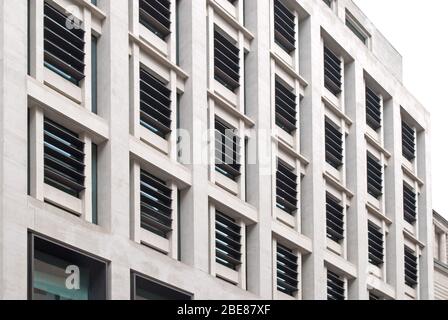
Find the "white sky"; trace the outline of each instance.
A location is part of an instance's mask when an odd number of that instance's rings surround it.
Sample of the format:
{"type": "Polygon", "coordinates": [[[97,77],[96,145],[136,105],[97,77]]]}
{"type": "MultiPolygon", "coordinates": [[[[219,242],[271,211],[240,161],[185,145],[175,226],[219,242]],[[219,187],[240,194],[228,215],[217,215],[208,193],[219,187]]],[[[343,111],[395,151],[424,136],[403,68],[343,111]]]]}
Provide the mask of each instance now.
{"type": "Polygon", "coordinates": [[[442,0],[393,0],[353,0],[367,16],[403,56],[404,64],[404,84],[413,94],[431,113],[432,127],[432,150],[433,208],[441,214],[448,218],[448,193],[446,187],[448,180],[448,165],[447,161],[448,155],[448,101],[447,97],[448,89],[448,42],[445,34],[448,29],[448,0],[442,0]]]}

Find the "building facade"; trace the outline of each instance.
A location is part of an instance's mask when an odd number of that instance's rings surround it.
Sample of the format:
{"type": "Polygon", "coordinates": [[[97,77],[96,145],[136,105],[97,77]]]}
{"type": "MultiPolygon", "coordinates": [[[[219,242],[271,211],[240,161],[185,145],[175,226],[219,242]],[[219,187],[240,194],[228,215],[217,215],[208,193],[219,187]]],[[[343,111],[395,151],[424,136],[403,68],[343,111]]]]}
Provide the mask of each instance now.
{"type": "Polygon", "coordinates": [[[436,300],[448,300],[448,250],[447,245],[448,225],[448,221],[438,213],[434,210],[434,280],[434,294],[436,300]]]}
{"type": "Polygon", "coordinates": [[[19,0],[0,2],[0,102],[0,298],[5,299],[354,299],[430,299],[434,298],[429,114],[402,85],[402,57],[350,0],[150,0],[19,0]]]}

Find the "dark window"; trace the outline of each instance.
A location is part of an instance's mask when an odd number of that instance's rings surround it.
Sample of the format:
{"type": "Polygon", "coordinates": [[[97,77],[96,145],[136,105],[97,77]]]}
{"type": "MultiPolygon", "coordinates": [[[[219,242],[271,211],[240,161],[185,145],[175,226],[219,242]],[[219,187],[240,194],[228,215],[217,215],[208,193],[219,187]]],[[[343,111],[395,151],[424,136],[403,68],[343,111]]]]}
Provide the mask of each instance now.
{"type": "Polygon", "coordinates": [[[29,236],[29,299],[34,300],[106,300],[107,262],[101,260],[82,253],[81,252],[42,238],[31,233],[29,236]],[[66,281],[70,275],[74,281],[69,283],[74,287],[67,286],[66,281]]]}
{"type": "Polygon", "coordinates": [[[413,188],[409,187],[405,182],[403,185],[403,198],[404,214],[404,218],[408,223],[412,224],[416,222],[417,212],[417,203],[416,194],[413,188]]]}
{"type": "Polygon", "coordinates": [[[332,166],[337,169],[341,167],[343,163],[343,135],[338,127],[334,123],[327,119],[326,118],[325,125],[325,141],[326,161],[332,166]]]}
{"type": "Polygon", "coordinates": [[[368,193],[377,199],[382,196],[383,192],[383,168],[379,160],[378,160],[373,156],[369,153],[367,155],[367,173],[368,193]]]}
{"type": "Polygon", "coordinates": [[[413,288],[415,288],[418,283],[418,268],[417,257],[414,251],[406,246],[405,247],[404,253],[405,265],[404,269],[405,273],[405,284],[413,288]]]}
{"type": "Polygon", "coordinates": [[[289,295],[293,296],[298,290],[298,257],[289,249],[283,246],[278,244],[277,247],[277,290],[289,295]]]}
{"type": "Polygon", "coordinates": [[[274,0],[274,22],[275,38],[275,42],[286,51],[290,53],[295,50],[295,36],[296,32],[295,17],[294,13],[289,9],[279,0],[274,0]]]}
{"type": "Polygon", "coordinates": [[[324,83],[326,88],[335,95],[338,95],[342,90],[342,76],[341,59],[329,49],[326,47],[324,47],[324,83]]]}
{"type": "Polygon", "coordinates": [[[381,128],[382,120],[382,115],[381,98],[372,90],[366,87],[366,122],[372,129],[376,131],[381,128]]]}
{"type": "Polygon", "coordinates": [[[162,237],[166,238],[172,230],[172,191],[163,181],[142,170],[141,169],[140,182],[141,208],[141,227],[162,237]]]}
{"type": "Polygon", "coordinates": [[[134,300],[192,300],[192,294],[183,291],[162,283],[158,281],[153,280],[141,275],[139,275],[132,271],[131,276],[131,299],[134,300]]]}
{"type": "Polygon", "coordinates": [[[233,41],[229,41],[230,37],[223,32],[218,31],[215,26],[214,37],[214,59],[215,67],[214,65],[215,79],[230,90],[235,91],[240,85],[239,81],[240,79],[240,60],[239,53],[240,51],[233,41]]]}
{"type": "Polygon", "coordinates": [[[44,182],[75,197],[79,197],[81,192],[85,189],[84,185],[85,177],[84,172],[85,168],[84,159],[85,161],[84,146],[84,142],[80,140],[77,134],[65,128],[46,118],[44,120],[44,182]]]}
{"type": "Polygon", "coordinates": [[[170,1],[166,0],[139,0],[139,15],[140,23],[142,24],[150,30],[160,38],[165,39],[171,33],[170,29],[171,23],[170,19],[171,17],[170,5],[170,1]]]}
{"type": "Polygon", "coordinates": [[[404,157],[410,161],[413,161],[415,158],[415,149],[416,133],[415,129],[406,123],[402,121],[402,152],[404,157]]]}
{"type": "Polygon", "coordinates": [[[216,254],[216,262],[221,264],[234,270],[241,264],[241,227],[237,224],[235,220],[219,212],[216,212],[215,220],[216,254]]]}
{"type": "Polygon", "coordinates": [[[218,119],[215,119],[215,152],[216,170],[221,173],[233,180],[240,176],[241,163],[240,154],[240,138],[236,135],[235,130],[218,119]]]}
{"type": "Polygon", "coordinates": [[[44,7],[44,63],[47,68],[55,72],[67,80],[77,85],[85,77],[84,72],[85,67],[84,60],[85,54],[84,49],[85,45],[84,38],[85,31],[81,28],[80,23],[76,18],[66,15],[54,7],[45,2],[44,7]]]}
{"type": "Polygon", "coordinates": [[[330,271],[327,271],[327,296],[328,300],[345,300],[345,281],[338,275],[337,274],[330,271]]]}
{"type": "Polygon", "coordinates": [[[286,131],[291,134],[293,132],[298,128],[296,126],[297,122],[297,111],[296,109],[297,105],[296,100],[297,98],[293,90],[289,89],[278,80],[276,80],[275,93],[276,122],[277,125],[286,131]]]}
{"type": "Polygon", "coordinates": [[[297,188],[298,187],[297,180],[298,176],[294,173],[294,169],[289,166],[279,159],[277,162],[276,183],[276,203],[277,207],[292,215],[297,212],[298,195],[297,188]]]}
{"type": "Polygon", "coordinates": [[[98,43],[98,39],[94,36],[92,36],[91,43],[91,74],[92,72],[91,79],[91,94],[92,112],[96,114],[97,114],[98,110],[98,87],[97,80],[98,82],[97,58],[98,48],[97,50],[98,43]]]}
{"type": "Polygon", "coordinates": [[[323,1],[327,6],[331,8],[332,6],[332,4],[333,0],[323,0],[323,1]]]}
{"type": "Polygon", "coordinates": [[[148,72],[143,68],[140,68],[140,121],[141,125],[158,135],[164,138],[168,134],[171,132],[171,90],[167,88],[165,84],[148,72]]]}
{"type": "Polygon", "coordinates": [[[376,266],[381,266],[384,262],[384,248],[383,233],[381,232],[381,228],[377,226],[373,223],[369,221],[368,224],[368,242],[369,262],[376,266]]]}
{"type": "Polygon", "coordinates": [[[98,148],[96,144],[92,143],[92,163],[91,167],[92,171],[92,223],[97,224],[98,224],[98,148]]]}
{"type": "Polygon", "coordinates": [[[371,292],[369,292],[369,300],[375,301],[376,300],[384,300],[382,299],[381,298],[381,297],[371,292]]]}
{"type": "Polygon", "coordinates": [[[326,194],[326,211],[327,233],[327,237],[332,240],[339,243],[344,239],[344,208],[339,201],[329,194],[326,194]]]}

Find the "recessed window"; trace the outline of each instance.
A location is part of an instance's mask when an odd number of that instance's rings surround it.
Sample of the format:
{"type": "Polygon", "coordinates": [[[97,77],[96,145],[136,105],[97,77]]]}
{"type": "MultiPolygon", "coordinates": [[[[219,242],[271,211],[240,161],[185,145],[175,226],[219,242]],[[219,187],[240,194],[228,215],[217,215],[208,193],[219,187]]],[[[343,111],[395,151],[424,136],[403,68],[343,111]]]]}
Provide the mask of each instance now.
{"type": "Polygon", "coordinates": [[[382,124],[382,114],[381,97],[377,94],[370,88],[366,87],[366,122],[372,129],[376,131],[380,129],[382,124]]]}
{"type": "Polygon", "coordinates": [[[54,122],[45,117],[44,122],[44,182],[53,187],[69,194],[75,197],[80,197],[80,193],[85,189],[84,185],[85,179],[85,164],[84,143],[77,134],[54,122]]]}
{"type": "Polygon", "coordinates": [[[44,4],[44,65],[48,68],[67,80],[77,85],[85,77],[84,73],[85,65],[84,61],[85,55],[84,49],[85,45],[84,37],[85,31],[81,28],[80,23],[76,18],[68,16],[46,2],[44,4]]]}
{"type": "Polygon", "coordinates": [[[141,169],[140,182],[141,210],[141,227],[146,230],[154,233],[166,239],[168,235],[172,230],[172,191],[164,182],[145,171],[141,169]]]}
{"type": "Polygon", "coordinates": [[[418,262],[417,257],[414,251],[415,250],[410,249],[409,247],[405,246],[404,254],[405,264],[404,270],[405,274],[405,284],[410,287],[414,288],[417,286],[418,282],[418,262]]]}
{"type": "Polygon", "coordinates": [[[384,245],[383,234],[380,227],[370,221],[368,223],[368,242],[369,262],[376,266],[381,266],[384,262],[384,245]]]}
{"type": "Polygon", "coordinates": [[[288,213],[292,215],[297,212],[298,194],[297,190],[298,186],[297,181],[298,176],[294,173],[295,169],[291,167],[279,159],[277,162],[276,183],[276,203],[277,207],[288,213]]]}
{"type": "Polygon", "coordinates": [[[343,163],[343,152],[344,154],[343,146],[343,135],[340,130],[338,126],[328,119],[325,119],[325,140],[326,162],[328,163],[333,167],[339,170],[343,163]]]}
{"type": "Polygon", "coordinates": [[[333,8],[332,7],[333,0],[323,0],[323,1],[329,8],[333,8]]]}
{"type": "Polygon", "coordinates": [[[298,259],[297,255],[293,253],[293,251],[286,247],[279,244],[277,244],[277,290],[293,297],[298,290],[298,259]]]}
{"type": "Polygon", "coordinates": [[[383,167],[380,161],[368,152],[367,157],[367,181],[368,187],[367,192],[375,198],[378,199],[382,196],[383,192],[383,167]]]}
{"type": "Polygon", "coordinates": [[[342,277],[335,273],[331,271],[327,271],[327,296],[328,300],[345,300],[345,281],[342,277]]]}
{"type": "Polygon", "coordinates": [[[276,124],[281,128],[287,132],[291,134],[297,129],[297,101],[296,103],[297,98],[295,94],[293,89],[291,89],[286,86],[280,81],[276,78],[275,89],[275,102],[276,120],[276,124]]]}
{"type": "Polygon", "coordinates": [[[105,261],[86,255],[78,251],[45,239],[30,233],[29,281],[30,285],[29,290],[29,298],[33,300],[106,300],[107,263],[105,261]]]}
{"type": "Polygon", "coordinates": [[[333,196],[327,193],[326,198],[326,209],[327,237],[335,242],[340,243],[344,238],[344,208],[341,204],[340,201],[333,196]]]}
{"type": "Polygon", "coordinates": [[[192,300],[192,295],[183,291],[141,275],[132,272],[131,277],[131,299],[134,300],[192,300]]]}
{"type": "Polygon", "coordinates": [[[341,68],[342,63],[340,58],[328,48],[324,46],[324,82],[325,86],[329,91],[335,95],[339,95],[342,90],[342,66],[341,68]]]}
{"type": "Polygon", "coordinates": [[[295,44],[296,27],[295,18],[294,12],[287,7],[281,0],[274,0],[274,22],[275,38],[275,42],[287,52],[290,53],[296,49],[295,44]]]}
{"type": "Polygon", "coordinates": [[[358,39],[362,41],[363,44],[367,45],[370,37],[366,30],[364,28],[353,16],[350,12],[346,11],[346,25],[353,33],[358,39]]]}
{"type": "Polygon", "coordinates": [[[415,190],[411,187],[405,183],[403,185],[403,202],[404,216],[404,220],[411,224],[415,223],[417,219],[417,198],[415,190]]]}
{"type": "Polygon", "coordinates": [[[139,15],[140,23],[142,24],[160,38],[164,39],[171,34],[171,29],[171,13],[170,8],[171,2],[167,0],[139,0],[139,15]]]}
{"type": "Polygon", "coordinates": [[[215,26],[214,37],[214,65],[215,79],[224,86],[230,90],[233,91],[240,87],[240,63],[239,50],[235,41],[222,31],[215,26]]]}
{"type": "Polygon", "coordinates": [[[141,67],[140,70],[140,124],[144,127],[163,138],[165,138],[171,131],[171,90],[159,79],[141,67]]]}
{"type": "Polygon", "coordinates": [[[241,159],[240,152],[241,144],[240,137],[235,132],[236,130],[216,117],[215,122],[215,152],[216,170],[232,180],[236,180],[241,174],[240,172],[241,168],[241,159]]]}
{"type": "Polygon", "coordinates": [[[416,131],[413,127],[407,124],[406,122],[402,121],[402,151],[403,155],[407,160],[412,161],[415,159],[416,131]]]}
{"type": "Polygon", "coordinates": [[[233,270],[237,270],[237,267],[241,265],[241,227],[236,221],[236,220],[220,212],[216,212],[215,221],[215,228],[216,262],[233,270]]]}

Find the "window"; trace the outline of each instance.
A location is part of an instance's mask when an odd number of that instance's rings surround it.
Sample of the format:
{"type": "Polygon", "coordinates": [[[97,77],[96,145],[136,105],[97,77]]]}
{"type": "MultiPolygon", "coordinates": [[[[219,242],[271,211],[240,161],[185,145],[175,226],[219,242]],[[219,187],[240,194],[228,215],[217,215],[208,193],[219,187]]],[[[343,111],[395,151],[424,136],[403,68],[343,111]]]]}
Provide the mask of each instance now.
{"type": "Polygon", "coordinates": [[[235,134],[235,130],[218,119],[215,119],[215,152],[216,170],[229,178],[233,180],[240,176],[241,163],[240,160],[240,151],[241,139],[235,134]]]}
{"type": "Polygon", "coordinates": [[[327,296],[328,300],[345,300],[345,283],[344,279],[335,273],[330,271],[327,271],[327,296]]]}
{"type": "Polygon", "coordinates": [[[417,203],[416,194],[413,188],[412,188],[405,183],[403,185],[403,200],[404,216],[404,220],[413,225],[416,221],[417,213],[417,203]]]}
{"type": "Polygon", "coordinates": [[[369,300],[375,301],[378,300],[384,300],[381,297],[371,292],[369,292],[369,300]]]}
{"type": "Polygon", "coordinates": [[[327,163],[328,163],[335,168],[338,169],[342,166],[343,162],[343,135],[338,127],[334,123],[327,119],[326,118],[325,125],[325,139],[326,159],[327,163]]]}
{"type": "Polygon", "coordinates": [[[277,247],[277,290],[278,290],[288,295],[293,296],[298,290],[298,257],[289,249],[283,246],[278,244],[277,247]]]}
{"type": "Polygon", "coordinates": [[[29,261],[29,299],[34,300],[106,300],[107,262],[101,260],[84,254],[78,251],[45,239],[30,233],[29,238],[29,249],[30,254],[29,261]],[[73,276],[73,287],[66,284],[66,281],[69,276],[73,276]]]}
{"type": "Polygon", "coordinates": [[[383,168],[379,160],[378,160],[373,156],[369,153],[367,155],[367,175],[368,193],[377,199],[381,197],[383,193],[383,168]]]}
{"type": "Polygon", "coordinates": [[[141,66],[140,71],[140,121],[141,125],[163,138],[171,132],[171,90],[167,88],[165,84],[143,68],[141,66]]]}
{"type": "Polygon", "coordinates": [[[410,287],[415,288],[418,283],[418,269],[417,257],[414,251],[408,247],[406,245],[405,248],[404,252],[405,264],[404,268],[405,274],[405,284],[409,286],[410,287]]]}
{"type": "Polygon", "coordinates": [[[141,24],[142,24],[160,38],[165,39],[171,33],[170,29],[171,25],[170,17],[171,19],[170,1],[166,0],[159,0],[155,1],[145,0],[139,0],[139,19],[141,24]]]}
{"type": "Polygon", "coordinates": [[[288,88],[284,85],[277,79],[275,87],[275,97],[276,119],[276,124],[281,128],[290,134],[294,132],[297,128],[296,126],[297,122],[297,113],[296,106],[297,108],[296,97],[294,91],[288,88]]]}
{"type": "Polygon", "coordinates": [[[277,207],[288,213],[292,215],[297,212],[298,195],[297,188],[297,176],[294,172],[294,169],[279,159],[277,162],[276,185],[276,203],[277,207]]]}
{"type": "Polygon", "coordinates": [[[84,185],[85,179],[84,170],[85,172],[85,164],[84,143],[77,134],[65,128],[46,118],[44,120],[44,182],[49,185],[73,196],[79,198],[81,192],[85,189],[84,185]]]}
{"type": "Polygon", "coordinates": [[[326,211],[327,233],[327,237],[332,240],[338,243],[344,239],[344,208],[336,198],[329,194],[326,194],[326,211]]]}
{"type": "Polygon", "coordinates": [[[332,8],[332,4],[333,0],[323,0],[323,1],[328,7],[332,8]]]}
{"type": "Polygon", "coordinates": [[[275,38],[275,42],[286,51],[290,53],[295,50],[295,37],[296,33],[295,16],[293,12],[289,9],[279,0],[274,0],[274,22],[275,38]]]}
{"type": "Polygon", "coordinates": [[[215,67],[214,65],[215,79],[230,90],[235,91],[240,85],[239,80],[240,82],[240,60],[239,53],[240,51],[235,43],[230,37],[220,30],[219,31],[215,25],[214,40],[214,59],[215,67]]]}
{"type": "Polygon", "coordinates": [[[216,247],[216,262],[221,264],[231,269],[236,270],[241,264],[241,228],[235,220],[219,212],[216,212],[215,223],[215,235],[216,239],[215,243],[216,247]]]}
{"type": "Polygon", "coordinates": [[[92,112],[96,114],[97,114],[98,110],[98,74],[97,65],[98,59],[97,61],[98,56],[97,55],[98,49],[97,47],[98,43],[98,39],[94,36],[92,36],[91,41],[91,78],[92,76],[91,83],[91,94],[92,112]]]}
{"type": "Polygon", "coordinates": [[[366,122],[372,129],[376,131],[381,128],[382,120],[382,113],[381,100],[380,96],[375,93],[374,91],[367,87],[366,88],[366,122]]]}
{"type": "Polygon", "coordinates": [[[92,143],[92,163],[91,167],[92,173],[91,171],[92,177],[92,223],[94,224],[98,224],[98,147],[96,144],[92,143]]]}
{"type": "Polygon", "coordinates": [[[342,70],[341,65],[342,63],[340,58],[329,49],[326,47],[324,47],[324,82],[325,86],[329,91],[335,95],[338,95],[342,90],[342,70]]]}
{"type": "Polygon", "coordinates": [[[162,237],[167,238],[168,234],[172,231],[172,190],[162,181],[141,169],[140,182],[141,210],[141,227],[146,230],[154,233],[162,237]]]}
{"type": "Polygon", "coordinates": [[[415,159],[415,149],[416,133],[415,129],[403,121],[402,124],[402,151],[403,155],[407,160],[412,161],[415,159]]]}
{"type": "Polygon", "coordinates": [[[85,45],[84,38],[85,31],[81,28],[80,24],[75,18],[67,16],[54,7],[45,2],[44,5],[44,65],[49,69],[55,72],[67,80],[77,85],[85,78],[84,71],[85,67],[84,60],[85,55],[84,48],[85,45]]]}
{"type": "Polygon", "coordinates": [[[132,272],[131,275],[131,299],[134,300],[192,300],[192,295],[170,286],[148,278],[142,275],[132,272]]]}
{"type": "Polygon", "coordinates": [[[358,39],[362,41],[363,44],[367,45],[368,43],[369,36],[368,34],[362,26],[353,16],[350,12],[346,11],[346,25],[354,34],[358,39]]]}
{"type": "Polygon", "coordinates": [[[376,266],[381,266],[384,262],[384,249],[383,234],[380,227],[369,221],[368,224],[368,242],[369,262],[376,266]]]}

